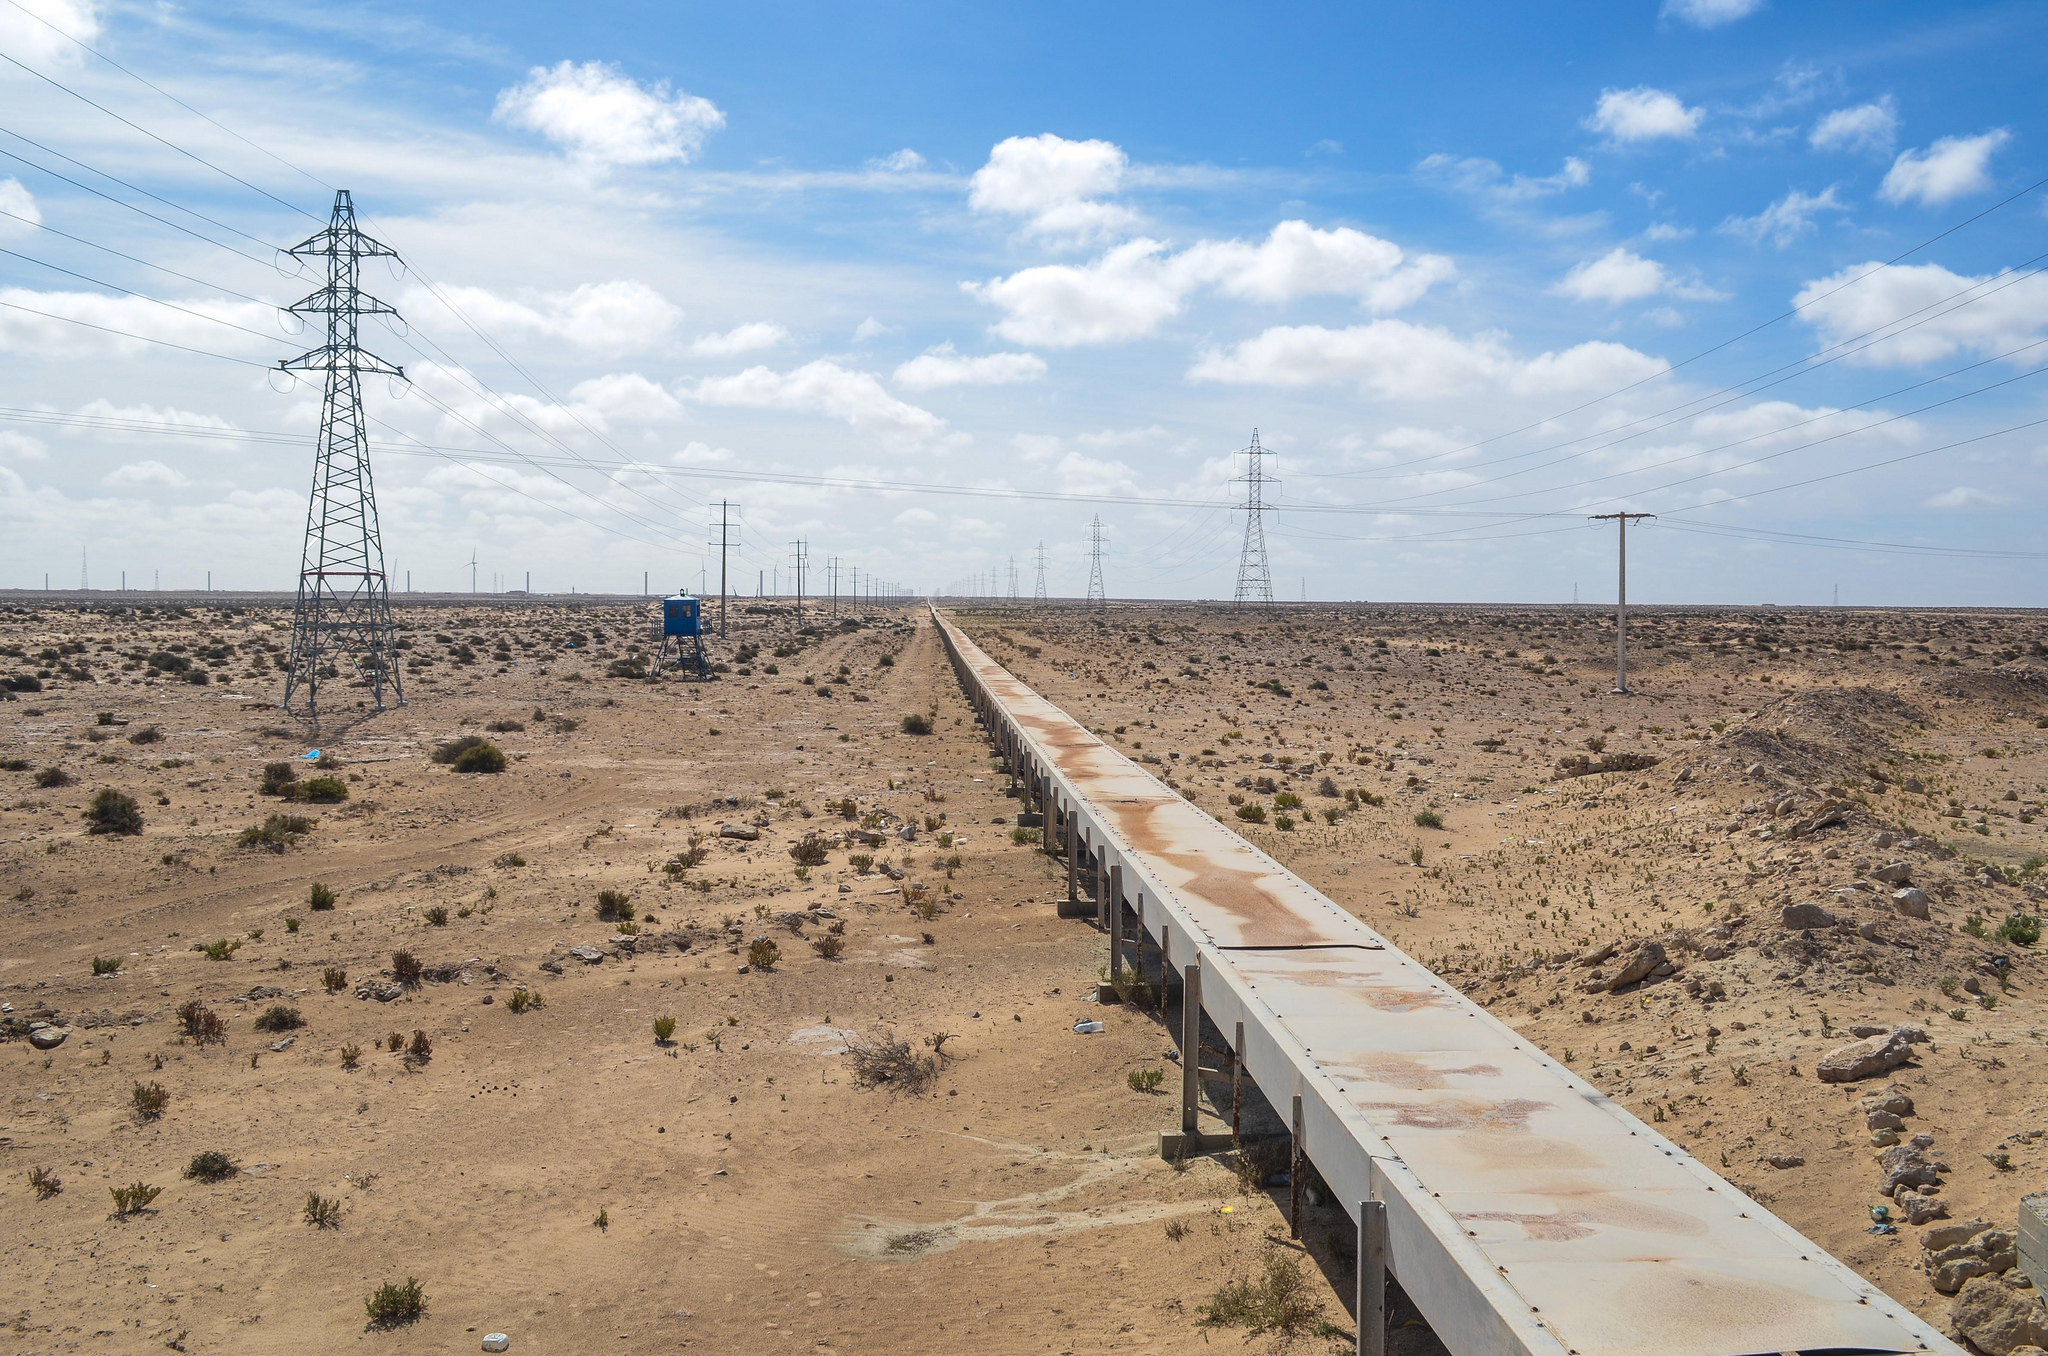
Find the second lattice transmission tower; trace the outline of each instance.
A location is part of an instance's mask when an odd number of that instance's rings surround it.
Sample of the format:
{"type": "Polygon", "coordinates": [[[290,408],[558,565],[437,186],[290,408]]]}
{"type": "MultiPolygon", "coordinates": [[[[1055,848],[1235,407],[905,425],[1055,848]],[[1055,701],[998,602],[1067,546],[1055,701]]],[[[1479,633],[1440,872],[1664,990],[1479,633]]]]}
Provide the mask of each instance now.
{"type": "Polygon", "coordinates": [[[1264,458],[1272,454],[1261,446],[1256,428],[1250,445],[1238,453],[1248,459],[1247,472],[1234,483],[1243,483],[1247,489],[1244,511],[1247,515],[1235,593],[1235,603],[1258,602],[1271,603],[1274,599],[1268,559],[1263,518],[1269,507],[1266,498],[1268,486],[1277,489],[1278,482],[1265,474],[1264,458]]]}
{"type": "Polygon", "coordinates": [[[295,259],[325,264],[325,284],[287,310],[296,316],[325,318],[325,342],[278,365],[285,372],[323,373],[323,395],[314,474],[283,697],[287,710],[298,700],[306,716],[317,716],[320,683],[340,677],[344,662],[367,684],[374,707],[383,710],[387,686],[398,703],[404,702],[370,462],[362,392],[364,373],[404,379],[403,369],[359,348],[358,333],[362,316],[397,316],[393,307],[359,290],[362,260],[396,256],[396,252],[358,230],[350,191],[339,190],[327,228],[288,250],[295,259]]]}
{"type": "Polygon", "coordinates": [[[1102,560],[1103,546],[1102,525],[1098,515],[1093,518],[1090,527],[1090,568],[1086,597],[1089,604],[1100,605],[1107,601],[1102,571],[1102,560]]]}

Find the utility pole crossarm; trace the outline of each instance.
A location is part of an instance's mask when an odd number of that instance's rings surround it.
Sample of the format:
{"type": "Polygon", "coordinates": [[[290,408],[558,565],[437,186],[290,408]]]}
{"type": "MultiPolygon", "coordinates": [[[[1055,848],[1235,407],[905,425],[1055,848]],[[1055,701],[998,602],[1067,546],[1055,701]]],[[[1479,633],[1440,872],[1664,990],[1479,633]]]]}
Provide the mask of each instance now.
{"type": "Polygon", "coordinates": [[[1593,521],[1616,520],[1618,528],[1618,583],[1616,625],[1616,681],[1613,692],[1620,695],[1633,695],[1627,683],[1626,652],[1627,601],[1626,596],[1626,531],[1629,521],[1651,519],[1657,514],[1617,512],[1588,516],[1593,521]]]}

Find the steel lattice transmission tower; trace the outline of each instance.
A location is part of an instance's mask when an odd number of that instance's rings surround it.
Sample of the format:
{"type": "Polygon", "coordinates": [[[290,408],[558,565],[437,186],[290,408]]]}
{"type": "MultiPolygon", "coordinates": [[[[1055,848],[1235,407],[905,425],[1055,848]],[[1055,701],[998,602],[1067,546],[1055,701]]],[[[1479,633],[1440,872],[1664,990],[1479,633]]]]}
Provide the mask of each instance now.
{"type": "Polygon", "coordinates": [[[387,684],[399,705],[404,703],[368,449],[362,390],[364,373],[404,378],[403,369],[360,349],[357,339],[362,316],[398,314],[391,306],[359,290],[362,260],[397,255],[391,248],[359,232],[350,192],[337,190],[329,226],[286,252],[300,260],[325,262],[325,285],[286,310],[301,317],[325,317],[326,342],[278,365],[285,372],[324,373],[322,412],[283,701],[288,710],[301,699],[305,716],[316,717],[320,681],[336,675],[344,658],[368,682],[374,707],[383,710],[387,684]]]}
{"type": "Polygon", "coordinates": [[[1042,540],[1036,548],[1036,578],[1034,600],[1035,604],[1042,604],[1047,600],[1046,566],[1045,549],[1042,540]]]}
{"type": "Polygon", "coordinates": [[[1102,525],[1097,514],[1091,522],[1090,569],[1086,597],[1089,604],[1100,605],[1106,602],[1106,593],[1102,572],[1102,554],[1103,548],[1102,525]]]}
{"type": "Polygon", "coordinates": [[[1249,460],[1247,471],[1236,483],[1246,484],[1247,494],[1244,509],[1247,515],[1236,586],[1235,601],[1239,606],[1249,601],[1271,603],[1274,598],[1267,553],[1263,516],[1269,509],[1265,496],[1267,486],[1277,486],[1278,482],[1265,475],[1263,459],[1270,454],[1261,446],[1256,428],[1250,445],[1238,452],[1249,460]]]}

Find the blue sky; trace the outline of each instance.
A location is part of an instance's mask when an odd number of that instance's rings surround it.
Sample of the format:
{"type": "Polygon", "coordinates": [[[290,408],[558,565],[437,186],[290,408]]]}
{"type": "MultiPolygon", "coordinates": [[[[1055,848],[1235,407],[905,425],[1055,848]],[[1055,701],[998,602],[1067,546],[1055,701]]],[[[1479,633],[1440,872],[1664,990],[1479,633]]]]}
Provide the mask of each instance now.
{"type": "Polygon", "coordinates": [[[83,549],[95,584],[289,586],[301,527],[318,393],[260,369],[297,350],[273,310],[307,289],[275,265],[343,185],[408,266],[366,278],[406,319],[364,340],[413,378],[369,385],[388,557],[421,588],[501,584],[614,591],[700,580],[709,503],[735,500],[745,524],[736,580],[787,569],[791,545],[924,591],[1017,566],[1024,593],[1042,541],[1053,594],[1082,590],[1089,518],[1105,521],[1113,596],[1228,597],[1241,533],[1231,456],[1258,428],[1283,484],[1267,528],[1281,597],[1534,601],[1612,598],[1612,536],[1582,518],[1619,508],[1664,515],[1631,546],[1632,598],[1695,601],[2033,604],[2044,462],[2048,281],[2036,276],[2048,189],[2007,200],[2042,178],[2041,7],[1677,0],[1562,6],[299,6],[277,9],[0,0],[0,207],[0,484],[0,585],[76,584],[83,549]]]}

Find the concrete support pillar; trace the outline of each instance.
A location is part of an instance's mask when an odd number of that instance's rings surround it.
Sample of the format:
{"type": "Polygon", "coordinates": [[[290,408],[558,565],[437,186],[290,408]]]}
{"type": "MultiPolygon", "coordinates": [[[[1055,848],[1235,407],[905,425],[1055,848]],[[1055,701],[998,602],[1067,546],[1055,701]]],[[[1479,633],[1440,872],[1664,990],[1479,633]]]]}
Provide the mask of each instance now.
{"type": "Polygon", "coordinates": [[[1234,1148],[1242,1148],[1241,1133],[1242,1090],[1245,1047],[1245,1029],[1243,1021],[1235,1023],[1231,1080],[1231,1133],[1234,1148]]]}
{"type": "Polygon", "coordinates": [[[1182,1086],[1181,1095],[1181,1132],[1191,1135],[1198,1129],[1198,1108],[1201,1022],[1201,967],[1198,957],[1191,957],[1183,967],[1183,991],[1181,1033],[1182,1086]]]}
{"type": "Polygon", "coordinates": [[[1384,1202],[1368,1199],[1360,1203],[1360,1222],[1357,1254],[1356,1299],[1356,1356],[1385,1356],[1386,1320],[1385,1316],[1387,1231],[1384,1202]]]}
{"type": "Polygon", "coordinates": [[[1078,815],[1070,814],[1066,817],[1065,834],[1065,845],[1067,860],[1067,900],[1070,907],[1078,901],[1078,872],[1079,842],[1078,815]]]}
{"type": "Polygon", "coordinates": [[[1167,1006],[1167,993],[1170,970],[1169,952],[1170,948],[1170,925],[1162,922],[1159,929],[1159,986],[1157,998],[1157,1009],[1159,1014],[1163,1019],[1167,1006]]]}
{"type": "Polygon", "coordinates": [[[1048,772],[1042,778],[1039,792],[1041,816],[1041,844],[1044,852],[1049,858],[1056,855],[1057,816],[1056,793],[1051,776],[1048,772]]]}
{"type": "MultiPolygon", "coordinates": [[[[1115,931],[1119,926],[1121,919],[1122,884],[1122,867],[1120,863],[1111,866],[1108,871],[1108,884],[1099,901],[1098,917],[1105,930],[1115,931]]],[[[1118,945],[1112,940],[1112,966],[1114,967],[1118,945]]],[[[1112,967],[1112,976],[1116,971],[1112,967]]]]}
{"type": "Polygon", "coordinates": [[[1109,909],[1109,975],[1113,982],[1120,974],[1124,965],[1123,954],[1123,909],[1120,889],[1113,888],[1109,909]]]}
{"type": "Polygon", "coordinates": [[[1304,1138],[1303,1102],[1301,1095],[1297,1093],[1293,1096],[1291,1121],[1292,1139],[1290,1166],[1290,1237],[1297,1239],[1301,1238],[1301,1224],[1303,1197],[1303,1171],[1306,1161],[1304,1138]]]}

